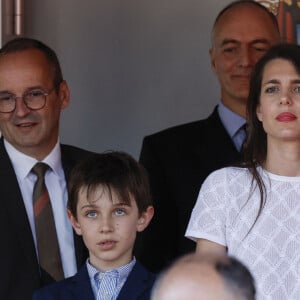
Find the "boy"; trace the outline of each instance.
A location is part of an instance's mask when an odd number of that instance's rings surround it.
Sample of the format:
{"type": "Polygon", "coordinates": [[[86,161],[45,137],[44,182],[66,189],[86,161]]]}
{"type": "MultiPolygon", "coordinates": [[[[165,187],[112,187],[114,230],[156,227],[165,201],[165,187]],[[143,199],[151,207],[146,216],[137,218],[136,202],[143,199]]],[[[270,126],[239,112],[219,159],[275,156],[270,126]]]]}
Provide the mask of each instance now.
{"type": "Polygon", "coordinates": [[[68,216],[76,233],[82,236],[89,253],[89,258],[77,274],[69,278],[45,287],[35,292],[33,300],[59,299],[63,300],[74,299],[121,300],[150,299],[150,292],[156,276],[147,270],[132,256],[133,248],[137,232],[143,231],[152,219],[154,212],[150,196],[148,180],[144,169],[130,155],[120,152],[111,152],[100,154],[93,154],[76,166],[71,174],[69,185],[68,216]]]}

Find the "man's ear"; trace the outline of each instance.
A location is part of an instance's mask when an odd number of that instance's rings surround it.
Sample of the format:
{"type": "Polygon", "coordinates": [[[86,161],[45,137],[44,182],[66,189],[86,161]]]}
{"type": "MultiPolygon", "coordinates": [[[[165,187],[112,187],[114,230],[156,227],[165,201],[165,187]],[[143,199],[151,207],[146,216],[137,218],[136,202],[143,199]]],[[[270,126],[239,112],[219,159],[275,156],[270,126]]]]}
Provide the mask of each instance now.
{"type": "Polygon", "coordinates": [[[69,219],[71,223],[73,228],[78,235],[82,235],[81,228],[80,224],[78,223],[77,218],[73,215],[69,209],[67,209],[67,214],[69,219]]]}
{"type": "Polygon", "coordinates": [[[154,207],[152,206],[148,206],[147,210],[143,212],[142,213],[139,218],[137,224],[137,232],[141,232],[147,227],[151,220],[154,214],[154,207]]]}
{"type": "Polygon", "coordinates": [[[70,91],[68,87],[67,83],[65,80],[61,82],[59,88],[59,92],[58,96],[61,102],[61,109],[63,109],[67,107],[69,105],[70,101],[70,91]]]}

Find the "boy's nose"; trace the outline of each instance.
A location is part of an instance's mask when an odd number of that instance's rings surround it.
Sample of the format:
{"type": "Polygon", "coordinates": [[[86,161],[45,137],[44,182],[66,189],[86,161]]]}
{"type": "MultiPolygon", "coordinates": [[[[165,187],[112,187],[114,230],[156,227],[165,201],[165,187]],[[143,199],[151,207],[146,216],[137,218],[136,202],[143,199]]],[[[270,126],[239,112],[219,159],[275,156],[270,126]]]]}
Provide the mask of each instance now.
{"type": "Polygon", "coordinates": [[[101,221],[99,227],[100,232],[105,233],[105,232],[109,232],[113,231],[113,223],[111,219],[112,218],[107,217],[103,217],[101,221]]]}

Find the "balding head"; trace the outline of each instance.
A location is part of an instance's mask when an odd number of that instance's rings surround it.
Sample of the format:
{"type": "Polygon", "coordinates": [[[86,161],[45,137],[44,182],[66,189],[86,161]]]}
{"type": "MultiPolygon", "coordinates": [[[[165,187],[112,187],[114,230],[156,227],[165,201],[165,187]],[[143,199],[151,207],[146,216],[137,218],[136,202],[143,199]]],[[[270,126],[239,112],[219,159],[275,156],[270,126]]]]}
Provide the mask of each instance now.
{"type": "Polygon", "coordinates": [[[252,0],[237,0],[239,1],[234,1],[229,4],[222,9],[217,16],[214,22],[212,33],[212,43],[214,43],[214,34],[217,27],[223,23],[227,23],[227,18],[232,14],[239,13],[244,10],[249,10],[258,12],[259,15],[262,14],[264,15],[263,21],[267,23],[271,22],[270,26],[268,25],[270,29],[270,37],[278,42],[280,41],[280,33],[278,23],[275,15],[269,11],[266,7],[252,0]]]}
{"type": "Polygon", "coordinates": [[[240,263],[234,259],[226,257],[216,257],[210,256],[204,257],[197,254],[191,254],[183,257],[176,262],[159,277],[154,287],[151,300],[213,300],[253,300],[255,292],[253,278],[247,269],[240,263]]]}
{"type": "Polygon", "coordinates": [[[246,106],[249,90],[250,76],[256,63],[270,47],[280,41],[280,36],[276,18],[263,6],[253,1],[235,1],[224,8],[218,15],[215,21],[212,32],[212,46],[210,50],[211,66],[219,81],[221,90],[221,99],[224,105],[232,111],[242,116],[246,117],[246,106]]]}

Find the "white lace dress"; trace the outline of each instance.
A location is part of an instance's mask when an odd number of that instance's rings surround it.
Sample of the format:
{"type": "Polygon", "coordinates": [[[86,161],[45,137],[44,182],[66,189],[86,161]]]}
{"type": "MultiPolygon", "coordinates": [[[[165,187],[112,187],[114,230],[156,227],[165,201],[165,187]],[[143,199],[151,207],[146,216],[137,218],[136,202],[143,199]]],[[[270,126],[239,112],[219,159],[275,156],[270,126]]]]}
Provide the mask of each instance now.
{"type": "Polygon", "coordinates": [[[185,236],[194,239],[203,238],[228,247],[228,254],[237,258],[249,268],[255,279],[257,292],[257,299],[283,300],[300,299],[300,177],[288,177],[275,175],[258,168],[266,187],[267,200],[262,212],[254,226],[250,231],[258,212],[260,200],[259,190],[255,181],[252,186],[252,176],[247,169],[230,167],[218,170],[212,173],[203,184],[191,216],[185,236]]]}

